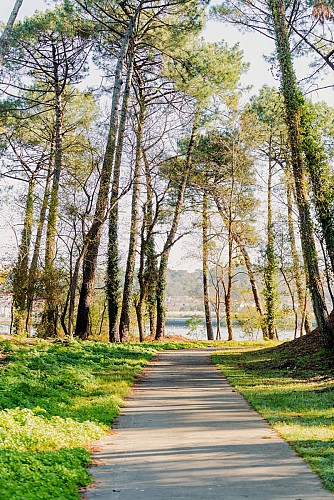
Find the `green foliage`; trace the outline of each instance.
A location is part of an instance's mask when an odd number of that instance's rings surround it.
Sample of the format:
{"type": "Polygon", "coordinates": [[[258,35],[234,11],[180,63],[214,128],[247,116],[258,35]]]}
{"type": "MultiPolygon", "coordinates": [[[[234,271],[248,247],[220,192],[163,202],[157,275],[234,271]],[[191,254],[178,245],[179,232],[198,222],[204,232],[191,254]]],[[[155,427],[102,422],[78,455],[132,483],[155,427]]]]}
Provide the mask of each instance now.
{"type": "Polygon", "coordinates": [[[238,351],[219,353],[213,356],[214,361],[224,373],[228,379],[269,422],[296,450],[322,478],[324,485],[334,491],[334,479],[333,475],[334,459],[334,449],[333,445],[334,433],[333,425],[334,411],[334,396],[332,379],[333,371],[324,360],[322,351],[311,355],[305,353],[305,349],[297,355],[286,356],[284,349],[270,349],[252,350],[245,352],[238,351]]]}
{"type": "Polygon", "coordinates": [[[201,316],[197,315],[192,315],[191,317],[187,319],[185,324],[188,329],[187,335],[192,336],[193,336],[197,339],[204,331],[203,324],[203,319],[201,316]]]}
{"type": "Polygon", "coordinates": [[[255,306],[246,306],[248,307],[234,313],[234,317],[240,327],[244,333],[246,338],[253,339],[257,337],[261,330],[261,318],[255,306]]]}
{"type": "Polygon", "coordinates": [[[84,447],[107,433],[120,408],[135,377],[156,351],[150,346],[130,345],[126,346],[90,342],[54,343],[35,340],[30,343],[11,342],[7,340],[0,343],[0,349],[6,356],[6,361],[1,368],[0,409],[0,490],[2,499],[24,499],[47,498],[72,499],[78,497],[78,485],[88,485],[90,480],[85,468],[89,462],[89,455],[84,447]]]}
{"type": "Polygon", "coordinates": [[[54,498],[61,500],[79,498],[78,489],[78,485],[83,486],[87,486],[90,482],[89,475],[84,467],[91,463],[89,452],[81,448],[73,448],[69,449],[63,448],[55,451],[46,451],[38,453],[30,452],[21,452],[14,449],[10,449],[0,450],[0,468],[1,472],[0,483],[1,498],[13,500],[40,500],[54,498]]]}

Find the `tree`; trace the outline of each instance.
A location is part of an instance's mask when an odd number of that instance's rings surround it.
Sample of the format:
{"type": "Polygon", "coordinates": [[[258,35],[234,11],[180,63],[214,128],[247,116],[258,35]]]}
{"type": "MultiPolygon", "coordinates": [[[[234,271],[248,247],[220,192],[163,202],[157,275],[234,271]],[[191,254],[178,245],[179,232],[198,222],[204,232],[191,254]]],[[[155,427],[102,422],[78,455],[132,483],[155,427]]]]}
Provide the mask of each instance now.
{"type": "MultiPolygon", "coordinates": [[[[305,265],[307,269],[308,284],[315,314],[319,328],[323,336],[325,347],[331,350],[334,343],[334,335],[328,321],[328,313],[322,285],[318,262],[318,257],[312,229],[313,226],[307,190],[307,180],[306,176],[307,164],[310,172],[310,164],[313,153],[307,152],[308,140],[304,141],[309,132],[307,116],[302,123],[302,117],[305,113],[304,106],[304,99],[296,81],[289,42],[288,26],[285,18],[286,14],[284,2],[280,0],[270,0],[265,4],[258,2],[248,6],[244,0],[236,1],[239,14],[235,21],[249,28],[257,30],[273,38],[276,44],[277,58],[280,70],[282,93],[284,99],[285,115],[291,153],[291,165],[293,173],[296,191],[296,199],[299,213],[300,231],[305,265]]],[[[217,10],[223,18],[232,19],[235,5],[225,5],[217,10]]],[[[319,158],[321,165],[321,154],[319,158]]]]}
{"type": "Polygon", "coordinates": [[[197,134],[205,108],[211,104],[211,99],[216,95],[226,102],[233,100],[240,74],[244,69],[241,54],[237,46],[229,50],[224,43],[218,44],[206,44],[200,43],[189,52],[188,57],[169,68],[170,74],[173,75],[179,89],[192,97],[193,117],[188,145],[184,150],[184,160],[182,168],[182,173],[177,192],[177,200],[171,225],[160,259],[157,289],[157,325],[156,340],[164,337],[165,319],[165,295],[167,266],[170,250],[174,243],[184,201],[186,187],[192,166],[192,158],[196,143],[197,134]]]}
{"type": "Polygon", "coordinates": [[[6,26],[0,38],[0,65],[2,65],[6,54],[7,47],[11,37],[13,29],[13,27],[19,11],[22,5],[23,1],[24,0],[16,0],[9,18],[6,26]]]}

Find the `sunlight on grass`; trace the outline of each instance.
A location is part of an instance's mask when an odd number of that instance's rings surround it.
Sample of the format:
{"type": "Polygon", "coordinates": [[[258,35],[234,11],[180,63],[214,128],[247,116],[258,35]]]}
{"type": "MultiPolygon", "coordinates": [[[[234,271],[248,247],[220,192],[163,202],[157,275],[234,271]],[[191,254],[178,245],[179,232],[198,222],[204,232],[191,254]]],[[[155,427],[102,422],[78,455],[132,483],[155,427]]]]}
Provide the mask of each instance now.
{"type": "Polygon", "coordinates": [[[102,344],[95,342],[75,342],[60,344],[37,340],[31,343],[0,341],[0,350],[7,355],[7,363],[1,367],[0,408],[0,483],[1,499],[46,499],[53,498],[70,499],[79,498],[78,487],[87,485],[91,481],[86,469],[90,461],[90,455],[84,447],[108,433],[111,425],[117,415],[136,376],[156,352],[151,346],[102,344]]]}
{"type": "MultiPolygon", "coordinates": [[[[334,400],[333,381],[334,368],[328,374],[328,367],[321,370],[321,364],[310,359],[304,365],[300,359],[290,363],[280,359],[280,353],[268,348],[267,352],[256,350],[244,352],[236,350],[232,351],[218,352],[212,356],[213,360],[223,372],[227,378],[246,398],[253,407],[266,418],[276,431],[291,444],[294,449],[304,458],[319,475],[326,487],[334,491],[334,400]],[[284,368],[277,368],[281,363],[284,368]]],[[[318,360],[318,353],[314,357],[318,360]]]]}

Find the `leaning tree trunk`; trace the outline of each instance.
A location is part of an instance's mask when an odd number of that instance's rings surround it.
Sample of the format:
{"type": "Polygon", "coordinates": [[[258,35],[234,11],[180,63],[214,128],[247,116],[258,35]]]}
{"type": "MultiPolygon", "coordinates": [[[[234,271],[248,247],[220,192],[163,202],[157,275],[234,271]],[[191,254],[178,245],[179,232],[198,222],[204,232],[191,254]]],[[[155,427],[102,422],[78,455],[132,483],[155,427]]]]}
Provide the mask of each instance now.
{"type": "MultiPolygon", "coordinates": [[[[129,338],[130,320],[132,304],[134,284],[134,276],[136,257],[136,250],[138,238],[140,190],[140,180],[142,165],[142,147],[144,124],[146,111],[142,96],[141,94],[139,105],[138,127],[136,135],[136,152],[135,167],[133,177],[133,186],[132,201],[131,216],[130,235],[128,255],[124,283],[121,314],[120,316],[119,335],[121,342],[127,342],[129,338]]],[[[141,93],[141,88],[138,92],[141,93]]]]}
{"type": "Polygon", "coordinates": [[[209,296],[209,272],[208,259],[209,255],[208,240],[208,227],[209,223],[208,214],[208,195],[205,189],[203,193],[202,218],[202,265],[203,287],[203,297],[204,303],[205,317],[207,336],[207,340],[214,340],[214,337],[212,325],[210,305],[209,296]]]}
{"type": "Polygon", "coordinates": [[[109,342],[116,342],[120,341],[118,327],[118,319],[120,296],[120,276],[121,272],[119,266],[118,229],[119,214],[118,205],[121,164],[123,147],[125,130],[128,108],[131,85],[133,73],[133,63],[134,55],[133,50],[131,52],[123,98],[117,142],[114,166],[110,205],[111,207],[109,218],[108,261],[107,278],[106,288],[107,292],[109,327],[109,342]]]}
{"type": "Polygon", "coordinates": [[[0,38],[0,65],[2,65],[6,54],[6,50],[11,36],[14,24],[18,14],[19,10],[22,6],[23,0],[16,0],[6,26],[1,37],[0,38]]]}
{"type": "Polygon", "coordinates": [[[34,193],[35,181],[34,175],[29,180],[24,219],[21,241],[19,249],[18,261],[15,267],[14,272],[12,288],[13,290],[13,297],[12,328],[14,334],[23,334],[26,330],[27,297],[28,279],[28,263],[31,240],[33,220],[34,193]]]}
{"type": "Polygon", "coordinates": [[[292,259],[293,273],[296,286],[298,301],[298,307],[301,318],[301,324],[300,335],[303,335],[303,327],[306,333],[310,333],[311,330],[307,310],[305,306],[307,299],[306,286],[303,286],[302,280],[302,276],[296,242],[293,215],[293,204],[291,180],[287,178],[287,199],[288,221],[288,228],[292,259]]]}
{"type": "Polygon", "coordinates": [[[157,327],[155,339],[159,340],[165,336],[165,323],[166,311],[165,307],[167,278],[167,269],[170,251],[172,246],[174,243],[183,207],[185,192],[192,161],[192,154],[194,149],[197,130],[198,126],[199,116],[198,113],[195,117],[189,142],[183,176],[178,188],[177,199],[172,222],[161,256],[158,274],[157,287],[157,327]]]}
{"type": "Polygon", "coordinates": [[[307,272],[308,284],[315,314],[319,329],[323,337],[325,347],[329,350],[334,350],[334,336],[333,329],[328,320],[328,314],[321,279],[318,262],[318,258],[313,233],[313,227],[307,191],[307,179],[302,144],[300,119],[304,100],[297,85],[293,67],[288,37],[288,32],[285,17],[284,0],[272,0],[268,3],[272,13],[274,25],[276,46],[281,73],[282,93],[284,98],[287,124],[291,153],[291,159],[296,191],[296,198],[299,214],[301,241],[307,272]]]}
{"type": "Polygon", "coordinates": [[[122,79],[122,73],[125,59],[134,25],[134,18],[131,18],[123,40],[119,54],[115,72],[115,77],[110,118],[109,130],[106,149],[101,173],[100,184],[93,222],[91,227],[86,236],[88,243],[83,263],[83,273],[77,315],[76,328],[75,335],[82,339],[87,339],[89,330],[89,316],[94,287],[96,273],[98,252],[99,248],[103,225],[107,214],[108,200],[110,180],[113,166],[118,125],[118,114],[121,95],[122,79]]]}
{"type": "Polygon", "coordinates": [[[319,221],[327,252],[331,265],[331,273],[334,273],[334,225],[333,221],[334,215],[333,205],[334,201],[334,191],[331,172],[323,146],[319,139],[319,133],[316,127],[314,127],[314,117],[309,109],[309,105],[305,103],[303,107],[303,112],[301,116],[302,145],[305,157],[305,163],[312,187],[314,204],[318,221],[319,221]]]}

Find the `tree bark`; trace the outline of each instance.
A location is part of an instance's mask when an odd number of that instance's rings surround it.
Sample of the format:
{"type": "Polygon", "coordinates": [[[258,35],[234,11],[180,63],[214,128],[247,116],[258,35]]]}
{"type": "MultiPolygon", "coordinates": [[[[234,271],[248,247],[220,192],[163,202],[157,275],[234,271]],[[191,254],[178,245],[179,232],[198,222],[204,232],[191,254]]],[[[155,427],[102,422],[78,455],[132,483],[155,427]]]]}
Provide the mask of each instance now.
{"type": "Polygon", "coordinates": [[[63,118],[62,103],[62,90],[59,78],[59,70],[55,46],[52,46],[54,79],[55,105],[55,133],[54,162],[53,179],[50,197],[49,210],[47,222],[45,257],[45,304],[42,321],[43,329],[43,336],[49,337],[57,335],[58,321],[59,289],[55,266],[57,228],[59,197],[59,191],[60,179],[62,168],[62,122],[63,118]]]}
{"type": "Polygon", "coordinates": [[[207,336],[207,340],[214,340],[214,337],[212,325],[210,305],[209,296],[209,273],[208,258],[209,254],[208,241],[208,193],[204,190],[203,194],[202,217],[202,264],[203,286],[203,297],[204,303],[205,317],[207,336]]]}
{"type": "Polygon", "coordinates": [[[33,175],[29,180],[24,219],[20,246],[19,251],[18,261],[14,270],[13,285],[13,298],[12,325],[13,333],[21,335],[26,331],[27,296],[28,280],[28,264],[33,222],[33,207],[35,180],[33,175]]]}
{"type": "Polygon", "coordinates": [[[131,18],[121,46],[116,67],[108,137],[101,174],[100,184],[93,222],[91,227],[86,236],[88,243],[83,264],[83,275],[77,314],[76,330],[75,335],[82,339],[87,339],[89,332],[89,316],[95,281],[98,253],[103,226],[107,211],[110,180],[113,166],[118,125],[118,114],[121,94],[123,65],[130,41],[134,25],[135,18],[131,18]]]}
{"type": "Polygon", "coordinates": [[[297,295],[298,299],[298,307],[301,319],[301,324],[300,335],[304,334],[303,333],[303,326],[306,333],[310,333],[311,330],[307,310],[305,307],[306,299],[306,283],[304,287],[302,280],[302,276],[301,272],[299,259],[295,237],[295,232],[293,216],[293,204],[291,180],[287,178],[287,199],[288,221],[288,228],[292,259],[293,271],[294,278],[296,286],[297,295]]]}
{"type": "Polygon", "coordinates": [[[23,0],[16,0],[16,1],[13,8],[3,33],[0,39],[0,65],[2,65],[6,54],[6,50],[8,45],[9,40],[11,36],[14,24],[18,14],[19,10],[22,6],[23,0]]]}
{"type": "Polygon", "coordinates": [[[50,194],[50,187],[52,176],[54,156],[54,140],[52,137],[50,151],[49,162],[43,197],[38,222],[34,248],[29,270],[27,292],[27,308],[26,327],[26,331],[30,333],[31,326],[33,303],[35,296],[36,285],[38,266],[38,260],[40,257],[40,252],[44,226],[45,224],[49,198],[50,194]]]}
{"type": "Polygon", "coordinates": [[[304,258],[307,268],[307,278],[315,314],[319,329],[323,337],[324,344],[327,349],[332,351],[334,347],[334,334],[328,319],[328,313],[326,304],[319,270],[317,253],[313,233],[313,227],[307,192],[307,181],[301,141],[300,118],[302,111],[301,107],[304,101],[298,88],[293,68],[288,37],[288,32],[285,17],[284,4],[282,0],[270,0],[269,5],[273,18],[275,33],[277,53],[281,72],[282,91],[284,99],[291,154],[292,167],[294,176],[297,203],[299,214],[301,240],[304,258]]]}
{"type": "MultiPolygon", "coordinates": [[[[139,215],[140,189],[140,179],[143,159],[142,156],[142,149],[143,133],[146,110],[143,100],[143,96],[140,95],[138,125],[136,137],[136,152],[135,167],[133,177],[133,184],[132,203],[131,216],[130,235],[128,255],[125,275],[119,331],[120,342],[127,342],[129,338],[130,321],[134,284],[134,276],[136,257],[136,248],[138,239],[139,215]]],[[[141,89],[138,90],[141,94],[141,89]]]]}
{"type": "Polygon", "coordinates": [[[276,318],[277,287],[276,278],[276,262],[274,245],[275,241],[273,224],[272,203],[272,184],[273,168],[271,154],[271,142],[270,140],[269,149],[268,182],[267,183],[267,234],[266,257],[266,261],[264,273],[265,292],[266,314],[266,321],[269,340],[277,339],[276,318]]]}
{"type": "Polygon", "coordinates": [[[109,342],[119,342],[118,319],[120,296],[120,278],[119,259],[118,236],[118,222],[119,218],[118,209],[119,187],[120,182],[121,164],[125,130],[128,108],[131,85],[133,73],[133,64],[134,54],[132,50],[127,72],[127,77],[124,92],[120,120],[115,158],[110,202],[111,208],[109,218],[108,260],[107,279],[106,287],[107,291],[109,326],[109,342]]]}

